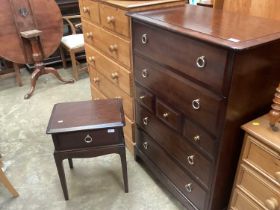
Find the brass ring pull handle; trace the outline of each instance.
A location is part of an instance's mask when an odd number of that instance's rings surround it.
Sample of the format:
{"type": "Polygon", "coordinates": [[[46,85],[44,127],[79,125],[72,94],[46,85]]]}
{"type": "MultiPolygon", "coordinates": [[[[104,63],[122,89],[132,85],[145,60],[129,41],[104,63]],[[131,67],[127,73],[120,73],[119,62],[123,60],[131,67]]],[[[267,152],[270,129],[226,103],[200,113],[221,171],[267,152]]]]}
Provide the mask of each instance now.
{"type": "Polygon", "coordinates": [[[189,165],[194,165],[194,155],[191,155],[187,157],[187,158],[189,165]]]}
{"type": "Polygon", "coordinates": [[[101,80],[97,77],[94,77],[93,79],[94,83],[99,83],[100,81],[101,80]]]}
{"type": "Polygon", "coordinates": [[[93,37],[93,33],[92,32],[88,32],[87,31],[86,36],[88,39],[92,39],[93,37]]]}
{"type": "Polygon", "coordinates": [[[148,125],[148,119],[150,118],[146,117],[144,119],[143,117],[143,121],[142,119],[144,125],[148,125]]]}
{"type": "Polygon", "coordinates": [[[266,207],[270,210],[278,210],[279,204],[278,200],[276,198],[272,197],[272,198],[265,200],[265,201],[264,203],[266,207]]]}
{"type": "Polygon", "coordinates": [[[167,118],[169,115],[169,113],[164,113],[163,116],[165,118],[167,118]]]}
{"type": "Polygon", "coordinates": [[[90,13],[90,8],[88,7],[83,7],[83,12],[86,13],[90,13]]]}
{"type": "Polygon", "coordinates": [[[84,142],[86,143],[90,143],[94,140],[93,139],[88,133],[87,135],[84,139],[84,142]]]}
{"type": "Polygon", "coordinates": [[[141,100],[143,100],[145,97],[145,95],[143,95],[138,98],[141,100]]]}
{"type": "Polygon", "coordinates": [[[192,101],[192,105],[193,109],[197,110],[200,109],[200,99],[196,99],[192,101]]]}
{"type": "Polygon", "coordinates": [[[111,24],[115,23],[115,17],[113,16],[107,16],[107,23],[113,23],[111,24]]]}
{"type": "Polygon", "coordinates": [[[141,38],[142,44],[145,44],[143,45],[147,44],[148,40],[147,34],[143,34],[141,38]]]}
{"type": "Polygon", "coordinates": [[[118,50],[118,45],[117,44],[113,44],[109,46],[109,50],[112,52],[114,52],[118,50]]]}
{"type": "Polygon", "coordinates": [[[200,136],[198,135],[197,135],[193,137],[193,139],[196,143],[197,142],[200,140],[200,136]]]}
{"type": "Polygon", "coordinates": [[[192,187],[192,183],[189,183],[185,185],[185,188],[189,193],[192,192],[193,188],[192,187]]]}
{"type": "Polygon", "coordinates": [[[117,72],[115,72],[111,74],[111,77],[114,81],[114,79],[118,79],[118,77],[119,77],[117,72]]]}
{"type": "Polygon", "coordinates": [[[91,56],[87,59],[89,59],[89,62],[94,63],[95,61],[95,57],[93,56],[91,56]]]}
{"type": "Polygon", "coordinates": [[[143,78],[147,78],[148,76],[148,70],[147,69],[143,69],[142,72],[142,76],[143,78]]]}
{"type": "Polygon", "coordinates": [[[144,142],[143,145],[144,149],[147,150],[148,148],[148,142],[144,142]]]}
{"type": "Polygon", "coordinates": [[[280,184],[280,171],[275,173],[275,177],[280,184]]]}
{"type": "Polygon", "coordinates": [[[205,56],[201,56],[196,59],[196,64],[199,69],[205,68],[207,63],[205,56]]]}

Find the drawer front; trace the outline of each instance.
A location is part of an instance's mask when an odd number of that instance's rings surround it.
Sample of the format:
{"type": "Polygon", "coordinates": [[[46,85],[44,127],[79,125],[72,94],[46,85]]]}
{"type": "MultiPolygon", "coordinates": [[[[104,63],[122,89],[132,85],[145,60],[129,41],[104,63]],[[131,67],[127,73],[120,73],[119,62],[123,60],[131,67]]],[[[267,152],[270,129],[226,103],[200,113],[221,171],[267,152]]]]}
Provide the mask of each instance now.
{"type": "Polygon", "coordinates": [[[138,22],[133,22],[133,49],[138,52],[140,52],[144,55],[158,62],[169,66],[195,79],[208,85],[212,89],[219,92],[222,92],[227,56],[227,51],[223,49],[214,47],[202,42],[194,40],[190,38],[164,30],[158,28],[154,28],[138,22]]]}
{"type": "Polygon", "coordinates": [[[131,96],[133,95],[132,86],[132,82],[131,73],[109,58],[105,56],[100,52],[87,44],[85,44],[86,55],[87,57],[87,62],[93,66],[97,71],[102,72],[103,75],[113,83],[121,89],[131,96]]]}
{"type": "Polygon", "coordinates": [[[262,144],[251,136],[248,135],[246,138],[246,144],[243,156],[243,160],[251,164],[264,173],[280,185],[280,154],[275,151],[272,150],[262,144]]]}
{"type": "Polygon", "coordinates": [[[270,209],[271,209],[268,207],[274,204],[276,205],[275,209],[279,209],[280,199],[280,192],[279,187],[277,187],[273,185],[262,177],[257,173],[249,169],[244,165],[242,164],[240,168],[240,171],[237,180],[237,187],[245,191],[260,203],[261,205],[270,209]]]}
{"type": "Polygon", "coordinates": [[[97,89],[104,95],[109,98],[122,98],[123,100],[123,105],[125,114],[131,119],[134,119],[133,108],[133,98],[128,95],[120,89],[119,88],[114,86],[108,79],[99,72],[94,69],[94,68],[90,66],[89,68],[91,80],[91,84],[97,89]]]}
{"type": "Polygon", "coordinates": [[[55,140],[56,150],[76,149],[80,148],[93,147],[110,145],[119,144],[123,143],[123,140],[121,136],[121,132],[117,129],[100,129],[102,130],[88,131],[71,132],[65,133],[57,134],[55,140]]]}
{"type": "Polygon", "coordinates": [[[99,3],[97,1],[89,0],[81,0],[82,4],[80,4],[80,13],[83,18],[87,19],[92,22],[98,24],[100,23],[99,12],[99,3]]]}
{"type": "Polygon", "coordinates": [[[166,176],[171,180],[182,194],[188,198],[198,209],[204,209],[206,197],[206,192],[191,178],[174,163],[166,154],[149,136],[137,129],[136,130],[136,142],[137,146],[151,161],[155,163],[166,176]]]}
{"type": "Polygon", "coordinates": [[[259,210],[262,209],[247,196],[239,190],[237,189],[235,189],[233,194],[232,201],[230,207],[231,210],[259,210]]]}
{"type": "Polygon", "coordinates": [[[135,84],[136,95],[135,97],[138,102],[150,111],[153,112],[154,112],[154,109],[155,99],[154,95],[147,90],[142,87],[138,86],[140,85],[135,84]]]}
{"type": "Polygon", "coordinates": [[[130,28],[129,30],[130,24],[130,19],[127,15],[126,17],[126,11],[109,5],[103,4],[101,4],[100,7],[100,13],[101,23],[103,27],[117,33],[127,37],[130,37],[130,28]]]}
{"type": "Polygon", "coordinates": [[[218,129],[218,125],[219,113],[222,107],[222,99],[212,93],[185,79],[166,69],[165,69],[138,56],[135,56],[135,63],[134,74],[135,80],[143,86],[150,90],[161,99],[166,101],[166,103],[171,104],[179,111],[189,118],[201,125],[207,129],[215,135],[218,129]]]}
{"type": "Polygon", "coordinates": [[[188,143],[186,139],[183,138],[174,131],[170,129],[161,122],[152,114],[138,104],[136,106],[136,122],[138,126],[139,126],[147,133],[173,157],[187,170],[195,176],[197,180],[198,180],[206,187],[208,187],[210,183],[213,165],[211,162],[198,152],[188,143]]]}
{"type": "Polygon", "coordinates": [[[83,21],[83,29],[85,38],[85,42],[91,45],[100,50],[108,56],[127,68],[130,69],[131,65],[130,42],[123,39],[109,32],[108,32],[100,27],[90,23],[86,21],[83,21]]]}

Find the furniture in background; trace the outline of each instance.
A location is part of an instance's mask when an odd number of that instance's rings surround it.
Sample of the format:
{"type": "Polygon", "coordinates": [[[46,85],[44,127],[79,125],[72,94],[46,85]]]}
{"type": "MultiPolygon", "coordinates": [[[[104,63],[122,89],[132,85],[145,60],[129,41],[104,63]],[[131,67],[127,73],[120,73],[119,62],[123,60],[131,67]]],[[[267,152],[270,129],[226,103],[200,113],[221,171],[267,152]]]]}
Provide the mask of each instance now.
{"type": "Polygon", "coordinates": [[[133,69],[131,53],[131,44],[132,46],[130,27],[130,18],[125,14],[128,12],[155,9],[183,5],[185,1],[171,0],[141,1],[110,1],[79,0],[80,5],[85,43],[86,56],[89,66],[89,71],[91,83],[91,91],[93,99],[104,98],[122,98],[123,100],[126,123],[124,130],[126,145],[131,152],[133,152],[135,143],[134,136],[134,121],[133,100],[132,69],[133,69]]]}
{"type": "Polygon", "coordinates": [[[213,0],[200,0],[197,4],[198,6],[213,7],[213,0]]]}
{"type": "Polygon", "coordinates": [[[14,189],[13,185],[11,184],[9,180],[6,176],[3,170],[2,171],[3,163],[1,159],[0,161],[0,180],[2,183],[8,190],[13,196],[13,197],[17,197],[19,196],[18,192],[14,189]]]}
{"type": "Polygon", "coordinates": [[[270,126],[271,126],[273,130],[278,131],[279,129],[277,125],[280,121],[280,82],[279,85],[276,89],[276,92],[273,99],[273,103],[271,107],[272,108],[269,114],[270,118],[270,126]]]}
{"type": "Polygon", "coordinates": [[[53,142],[55,147],[54,156],[58,172],[64,195],[66,201],[69,199],[63,166],[63,160],[68,158],[70,168],[73,168],[72,158],[87,158],[116,153],[120,155],[124,182],[125,192],[128,192],[128,187],[127,170],[125,146],[123,132],[123,127],[125,124],[124,114],[121,100],[117,99],[107,99],[103,100],[61,103],[54,106],[47,130],[47,134],[52,134],[53,142]]]}
{"type": "Polygon", "coordinates": [[[82,33],[77,33],[77,29],[81,29],[81,23],[77,25],[74,25],[73,20],[74,19],[80,19],[80,15],[77,15],[73,16],[64,16],[63,18],[69,25],[71,30],[71,34],[69,35],[63,36],[61,42],[60,50],[63,66],[63,68],[67,68],[65,55],[64,53],[64,49],[68,52],[69,52],[71,60],[73,76],[76,81],[79,79],[79,74],[84,71],[87,71],[87,66],[82,66],[78,60],[76,60],[76,53],[80,53],[85,51],[84,46],[84,37],[82,33]]]}
{"type": "Polygon", "coordinates": [[[231,201],[228,209],[235,210],[263,209],[274,210],[278,210],[280,206],[280,139],[279,137],[280,133],[273,131],[270,127],[269,118],[268,114],[263,116],[248,123],[242,126],[243,130],[246,132],[243,144],[243,148],[240,157],[238,168],[232,193],[231,201]]]}
{"type": "Polygon", "coordinates": [[[188,209],[215,210],[227,209],[242,142],[242,133],[240,126],[244,123],[269,110],[273,95],[280,78],[279,70],[280,62],[280,26],[278,22],[272,20],[247,16],[241,19],[238,14],[197,6],[188,5],[182,7],[131,14],[132,20],[132,36],[133,44],[136,116],[136,159],[141,159],[162,182],[188,209]]]}
{"type": "Polygon", "coordinates": [[[10,77],[15,77],[17,85],[20,86],[24,85],[22,83],[22,81],[20,72],[20,68],[19,65],[16,64],[5,60],[3,58],[2,62],[4,65],[3,64],[3,69],[0,70],[0,79],[10,77]]]}

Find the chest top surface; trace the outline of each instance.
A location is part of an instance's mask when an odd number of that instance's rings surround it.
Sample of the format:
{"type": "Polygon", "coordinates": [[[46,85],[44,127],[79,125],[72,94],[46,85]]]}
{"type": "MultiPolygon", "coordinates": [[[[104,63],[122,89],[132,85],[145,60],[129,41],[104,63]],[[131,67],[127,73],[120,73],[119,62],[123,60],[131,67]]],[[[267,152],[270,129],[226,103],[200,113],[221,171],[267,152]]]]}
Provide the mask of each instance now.
{"type": "Polygon", "coordinates": [[[153,11],[149,11],[136,13],[130,13],[129,15],[136,19],[180,33],[186,35],[229,48],[240,50],[263,44],[280,39],[280,21],[265,18],[242,15],[237,13],[227,12],[223,10],[191,5],[185,5],[185,6],[153,11]]]}
{"type": "Polygon", "coordinates": [[[47,134],[51,134],[92,129],[97,129],[115,127],[121,127],[125,125],[122,103],[121,99],[107,99],[105,100],[88,101],[76,102],[69,102],[56,104],[53,109],[52,112],[47,129],[47,134]]]}

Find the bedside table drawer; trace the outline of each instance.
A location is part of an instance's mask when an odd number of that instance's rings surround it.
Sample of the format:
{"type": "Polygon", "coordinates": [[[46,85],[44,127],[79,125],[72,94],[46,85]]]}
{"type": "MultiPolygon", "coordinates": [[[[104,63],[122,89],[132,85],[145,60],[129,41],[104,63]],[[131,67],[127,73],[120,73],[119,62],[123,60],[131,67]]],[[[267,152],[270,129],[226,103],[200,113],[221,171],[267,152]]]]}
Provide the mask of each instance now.
{"type": "Polygon", "coordinates": [[[90,147],[105,146],[115,144],[122,143],[120,133],[118,129],[102,129],[100,130],[90,131],[72,132],[66,133],[56,134],[54,139],[55,143],[55,149],[58,150],[76,149],[81,148],[90,147]]]}
{"type": "Polygon", "coordinates": [[[87,19],[93,22],[98,24],[100,23],[99,14],[99,3],[95,1],[89,0],[84,0],[80,2],[84,2],[80,5],[80,13],[82,17],[87,19]]]}

